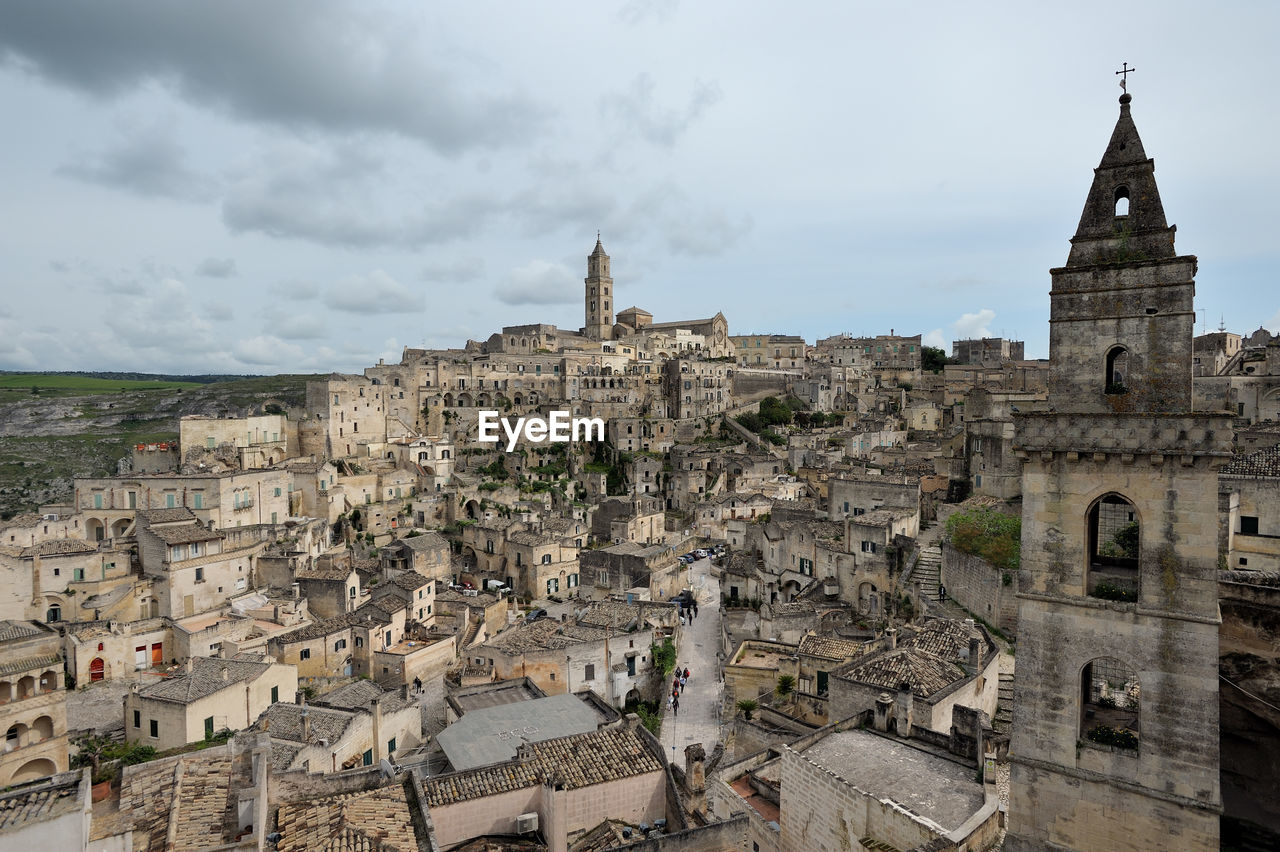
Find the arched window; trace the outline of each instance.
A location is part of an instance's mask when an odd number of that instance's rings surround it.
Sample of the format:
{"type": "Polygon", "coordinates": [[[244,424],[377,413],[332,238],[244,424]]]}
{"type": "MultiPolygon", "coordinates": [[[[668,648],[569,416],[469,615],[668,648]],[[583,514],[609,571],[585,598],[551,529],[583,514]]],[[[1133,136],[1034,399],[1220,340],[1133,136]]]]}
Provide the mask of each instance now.
{"type": "Polygon", "coordinates": [[[60,604],[54,604],[49,607],[46,613],[46,623],[54,623],[62,620],[62,614],[60,604]]]}
{"type": "Polygon", "coordinates": [[[1135,506],[1121,495],[1110,493],[1099,498],[1091,507],[1088,514],[1088,538],[1085,592],[1091,596],[1106,599],[1132,602],[1138,600],[1140,589],[1139,558],[1140,554],[1141,530],[1135,506]]]}
{"type": "Polygon", "coordinates": [[[1107,746],[1137,750],[1139,743],[1140,687],[1136,673],[1120,660],[1109,657],[1098,657],[1084,665],[1081,674],[1081,717],[1080,732],[1081,739],[1107,746]]]}
{"type": "Polygon", "coordinates": [[[1123,394],[1128,392],[1127,383],[1129,376],[1128,353],[1126,347],[1117,345],[1108,350],[1105,361],[1104,384],[1104,392],[1108,394],[1123,394]]]}
{"type": "Polygon", "coordinates": [[[1116,188],[1114,196],[1114,201],[1115,205],[1114,212],[1116,217],[1127,216],[1129,212],[1129,191],[1127,187],[1122,185],[1116,188]]]}

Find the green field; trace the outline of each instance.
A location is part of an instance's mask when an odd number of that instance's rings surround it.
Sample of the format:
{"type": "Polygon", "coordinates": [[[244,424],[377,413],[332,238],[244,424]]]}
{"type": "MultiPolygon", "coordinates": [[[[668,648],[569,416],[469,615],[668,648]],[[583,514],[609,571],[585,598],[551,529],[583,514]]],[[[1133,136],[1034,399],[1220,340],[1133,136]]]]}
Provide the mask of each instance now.
{"type": "Polygon", "coordinates": [[[201,383],[176,381],[150,381],[111,379],[59,374],[0,374],[0,392],[33,393],[33,388],[38,388],[40,393],[48,392],[59,395],[105,393],[129,391],[165,390],[202,387],[201,383]]]}

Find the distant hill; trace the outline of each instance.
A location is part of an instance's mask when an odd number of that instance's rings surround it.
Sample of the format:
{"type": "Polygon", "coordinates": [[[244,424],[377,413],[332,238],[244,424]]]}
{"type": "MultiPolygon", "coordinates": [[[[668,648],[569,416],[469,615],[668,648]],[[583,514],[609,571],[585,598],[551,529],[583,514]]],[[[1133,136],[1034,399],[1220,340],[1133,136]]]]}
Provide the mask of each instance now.
{"type": "Polygon", "coordinates": [[[0,371],[0,518],[70,497],[74,476],[100,476],[115,472],[117,463],[134,443],[176,440],[180,417],[190,414],[235,418],[264,412],[268,407],[297,419],[305,409],[305,382],[323,377],[312,375],[245,376],[188,376],[116,372],[69,372],[43,373],[0,371]]]}

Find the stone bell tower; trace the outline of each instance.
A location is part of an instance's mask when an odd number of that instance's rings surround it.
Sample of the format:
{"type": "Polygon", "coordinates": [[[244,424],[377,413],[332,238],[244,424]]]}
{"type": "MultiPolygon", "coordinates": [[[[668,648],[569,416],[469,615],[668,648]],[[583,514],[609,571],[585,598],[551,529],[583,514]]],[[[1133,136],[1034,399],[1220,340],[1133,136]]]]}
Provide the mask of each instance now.
{"type": "Polygon", "coordinates": [[[1120,98],[1120,115],[1092,183],[1065,267],[1051,270],[1049,412],[1017,415],[1014,448],[1023,461],[1022,561],[1019,578],[1019,640],[1015,689],[1008,850],[1069,850],[1218,849],[1220,799],[1218,722],[1217,469],[1231,453],[1230,415],[1192,412],[1192,351],[1195,257],[1174,252],[1175,227],[1167,225],[1154,174],[1131,116],[1131,95],[1120,98]]]}
{"type": "Polygon", "coordinates": [[[593,251],[588,257],[588,273],[584,280],[586,305],[585,316],[585,330],[587,337],[596,340],[612,339],[613,313],[613,281],[610,275],[610,258],[605,252],[599,237],[593,251]]]}

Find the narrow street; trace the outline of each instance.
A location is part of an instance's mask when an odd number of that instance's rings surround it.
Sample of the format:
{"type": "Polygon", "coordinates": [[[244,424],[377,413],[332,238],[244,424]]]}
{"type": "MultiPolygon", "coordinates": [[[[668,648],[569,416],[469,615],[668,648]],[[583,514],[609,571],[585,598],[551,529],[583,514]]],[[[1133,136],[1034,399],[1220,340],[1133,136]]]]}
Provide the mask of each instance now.
{"type": "Polygon", "coordinates": [[[684,627],[681,642],[676,656],[679,669],[690,668],[691,676],[680,698],[679,712],[675,715],[663,700],[663,720],[660,738],[672,763],[684,768],[684,747],[694,743],[701,743],[709,754],[720,739],[720,710],[723,686],[719,675],[718,654],[721,612],[719,582],[710,575],[711,563],[707,558],[693,563],[690,569],[690,584],[698,603],[698,617],[684,627]]]}

